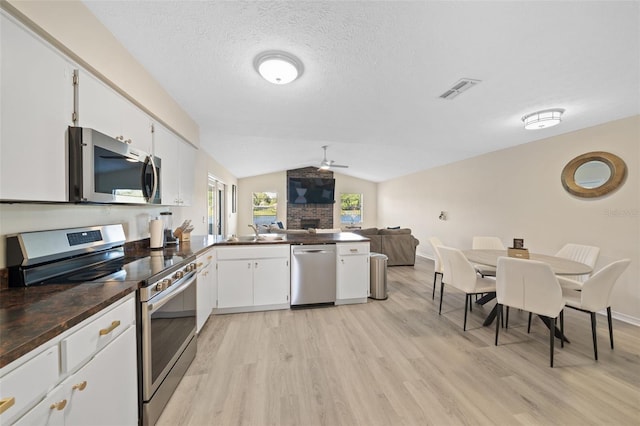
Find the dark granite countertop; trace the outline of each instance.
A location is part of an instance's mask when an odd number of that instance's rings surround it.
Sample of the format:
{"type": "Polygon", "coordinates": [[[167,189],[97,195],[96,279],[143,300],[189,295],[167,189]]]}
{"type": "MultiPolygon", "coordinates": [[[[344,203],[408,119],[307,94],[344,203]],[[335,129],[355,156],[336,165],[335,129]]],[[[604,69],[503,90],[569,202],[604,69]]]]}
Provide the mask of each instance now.
{"type": "MultiPolygon", "coordinates": [[[[140,281],[114,279],[101,282],[94,282],[79,284],[61,284],[14,288],[0,289],[0,368],[15,360],[115,302],[125,296],[137,290],[140,281]]],[[[370,239],[356,234],[346,232],[331,234],[279,234],[276,240],[269,239],[257,242],[248,241],[230,242],[221,237],[203,236],[192,236],[190,241],[172,246],[165,247],[162,251],[165,257],[185,258],[203,253],[212,246],[256,245],[273,244],[329,244],[345,242],[364,242],[370,239]]],[[[143,247],[128,253],[125,261],[132,262],[150,257],[152,251],[143,247]]],[[[144,270],[137,273],[142,275],[144,270]]]]}
{"type": "Polygon", "coordinates": [[[6,365],[55,337],[127,295],[137,290],[139,282],[110,280],[112,281],[78,284],[61,284],[4,289],[0,291],[0,368],[6,365]]]}

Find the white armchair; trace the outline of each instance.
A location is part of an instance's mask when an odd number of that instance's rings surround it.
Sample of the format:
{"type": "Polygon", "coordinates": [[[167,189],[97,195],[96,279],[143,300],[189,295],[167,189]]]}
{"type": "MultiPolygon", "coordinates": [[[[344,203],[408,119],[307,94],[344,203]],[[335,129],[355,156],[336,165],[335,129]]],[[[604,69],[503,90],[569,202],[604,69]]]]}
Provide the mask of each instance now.
{"type": "Polygon", "coordinates": [[[550,341],[550,366],[553,367],[555,328],[557,317],[560,316],[561,330],[563,336],[564,332],[563,309],[565,305],[560,285],[549,264],[537,261],[505,257],[499,257],[497,264],[496,295],[498,304],[495,340],[495,345],[497,346],[503,306],[518,308],[541,316],[549,319],[550,341]]]}
{"type": "Polygon", "coordinates": [[[442,241],[436,237],[430,237],[429,241],[433,248],[434,252],[434,270],[433,287],[432,300],[436,299],[435,298],[435,291],[437,283],[437,277],[440,276],[442,281],[443,272],[441,255],[438,247],[443,246],[442,241]]]}
{"type": "MultiPolygon", "coordinates": [[[[498,237],[486,236],[474,236],[472,240],[472,249],[499,250],[506,250],[502,242],[498,237]]],[[[474,265],[477,271],[482,277],[489,276],[496,277],[496,268],[491,266],[483,265],[474,265]]]]}
{"type": "MultiPolygon", "coordinates": [[[[556,253],[556,257],[560,257],[589,265],[593,270],[598,258],[600,249],[598,247],[569,243],[564,246],[556,253]]],[[[564,289],[579,289],[582,285],[589,277],[589,275],[579,275],[577,276],[563,276],[558,278],[561,286],[564,289]]]]}
{"type": "Polygon", "coordinates": [[[441,313],[444,288],[444,283],[465,292],[465,305],[463,329],[466,331],[467,311],[472,309],[471,295],[493,292],[496,290],[495,280],[478,276],[474,267],[466,258],[462,252],[458,249],[442,246],[439,247],[443,268],[443,276],[441,282],[441,292],[440,297],[439,316],[441,313]]]}
{"type": "Polygon", "coordinates": [[[614,349],[612,321],[611,314],[610,299],[613,287],[621,275],[631,263],[630,259],[624,259],[612,263],[603,268],[586,280],[582,285],[580,290],[576,290],[563,288],[563,296],[567,307],[591,314],[591,319],[592,335],[595,361],[598,361],[597,345],[596,322],[596,312],[606,308],[608,323],[611,349],[614,349]]]}

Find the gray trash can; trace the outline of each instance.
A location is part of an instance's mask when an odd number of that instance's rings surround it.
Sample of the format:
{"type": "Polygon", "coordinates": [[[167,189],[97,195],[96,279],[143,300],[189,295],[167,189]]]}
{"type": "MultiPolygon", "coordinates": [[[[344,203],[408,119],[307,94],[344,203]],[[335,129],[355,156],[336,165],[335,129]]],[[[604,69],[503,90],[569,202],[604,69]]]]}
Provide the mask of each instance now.
{"type": "Polygon", "coordinates": [[[380,300],[387,299],[387,264],[388,258],[386,255],[378,253],[370,253],[370,298],[380,300]]]}

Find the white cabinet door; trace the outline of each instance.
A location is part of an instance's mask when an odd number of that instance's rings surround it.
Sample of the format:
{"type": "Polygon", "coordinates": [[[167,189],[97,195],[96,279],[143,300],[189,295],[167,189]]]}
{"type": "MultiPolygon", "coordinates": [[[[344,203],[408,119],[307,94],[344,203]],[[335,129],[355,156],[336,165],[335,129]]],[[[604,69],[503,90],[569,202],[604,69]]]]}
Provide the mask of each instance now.
{"type": "Polygon", "coordinates": [[[161,196],[163,205],[188,206],[192,204],[195,180],[196,154],[196,149],[160,124],[156,123],[154,127],[153,139],[154,155],[160,158],[161,162],[161,196]]]}
{"type": "Polygon", "coordinates": [[[253,306],[253,269],[251,260],[225,260],[217,262],[218,290],[218,308],[241,307],[253,306]]]}
{"type": "Polygon", "coordinates": [[[73,73],[74,65],[38,37],[0,12],[0,144],[0,199],[34,201],[68,201],[66,171],[66,141],[67,127],[73,124],[73,73]]]}
{"type": "Polygon", "coordinates": [[[199,332],[208,319],[214,305],[212,302],[213,284],[215,274],[213,270],[214,265],[213,260],[213,248],[203,255],[199,256],[196,262],[198,267],[197,290],[197,332],[199,332]]]}
{"type": "Polygon", "coordinates": [[[128,330],[119,336],[82,368],[62,383],[68,402],[65,412],[65,425],[134,425],[138,422],[136,344],[135,327],[131,326],[128,330]]]}
{"type": "Polygon", "coordinates": [[[78,126],[89,127],[148,153],[152,152],[151,120],[146,114],[110,87],[86,71],[80,69],[78,81],[78,126]]]}
{"type": "Polygon", "coordinates": [[[369,288],[369,254],[365,255],[350,255],[338,256],[337,271],[337,292],[336,297],[338,300],[361,299],[367,299],[369,288]]]}
{"type": "Polygon", "coordinates": [[[285,304],[289,302],[290,288],[290,275],[289,260],[285,258],[277,258],[273,259],[257,259],[253,261],[254,273],[253,277],[254,281],[254,299],[253,301],[255,306],[279,304],[285,304]]]}
{"type": "Polygon", "coordinates": [[[119,140],[123,137],[122,132],[119,109],[120,102],[119,95],[108,86],[86,71],[80,69],[78,77],[78,120],[77,122],[78,126],[91,128],[119,140]]]}
{"type": "Polygon", "coordinates": [[[154,123],[153,142],[153,154],[161,159],[161,180],[160,187],[161,203],[164,205],[178,205],[179,199],[179,186],[180,174],[179,149],[175,135],[162,126],[154,123]]]}
{"type": "Polygon", "coordinates": [[[179,205],[184,206],[190,206],[192,203],[195,186],[196,170],[196,149],[191,145],[181,140],[179,142],[180,176],[179,181],[180,185],[179,198],[179,205]]]}

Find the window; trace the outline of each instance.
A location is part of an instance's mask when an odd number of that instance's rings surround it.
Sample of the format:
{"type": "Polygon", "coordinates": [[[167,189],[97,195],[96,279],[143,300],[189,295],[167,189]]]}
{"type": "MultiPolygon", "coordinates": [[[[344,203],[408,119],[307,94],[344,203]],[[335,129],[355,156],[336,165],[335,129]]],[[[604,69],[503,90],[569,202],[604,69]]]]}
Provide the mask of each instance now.
{"type": "Polygon", "coordinates": [[[277,193],[273,192],[255,192],[252,194],[253,200],[253,223],[258,226],[263,225],[268,225],[277,221],[277,193]]]}
{"type": "Polygon", "coordinates": [[[342,224],[362,224],[363,214],[362,204],[363,194],[347,193],[342,193],[340,197],[341,207],[340,215],[342,224]]]}

